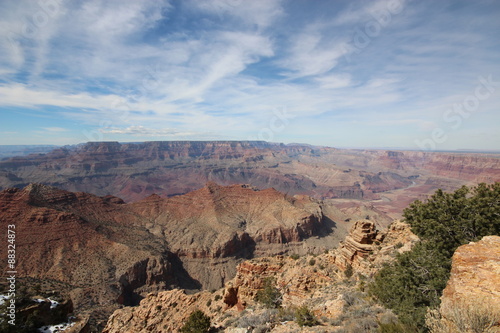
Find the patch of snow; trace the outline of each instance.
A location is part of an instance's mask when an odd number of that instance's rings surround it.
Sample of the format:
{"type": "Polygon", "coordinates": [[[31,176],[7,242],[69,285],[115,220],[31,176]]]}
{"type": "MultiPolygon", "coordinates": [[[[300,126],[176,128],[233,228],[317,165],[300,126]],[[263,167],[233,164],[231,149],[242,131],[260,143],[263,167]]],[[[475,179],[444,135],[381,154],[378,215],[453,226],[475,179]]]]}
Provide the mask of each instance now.
{"type": "Polygon", "coordinates": [[[51,303],[51,304],[50,308],[52,309],[58,306],[56,305],[60,305],[59,304],[58,302],[53,300],[49,298],[47,298],[51,303]]]}
{"type": "Polygon", "coordinates": [[[67,322],[69,323],[64,323],[56,325],[47,326],[43,326],[37,330],[41,333],[52,333],[61,332],[73,326],[74,326],[75,322],[67,322]]]}
{"type": "Polygon", "coordinates": [[[49,301],[51,304],[50,308],[52,309],[56,308],[59,304],[60,303],[56,301],[49,298],[45,299],[41,299],[39,298],[37,299],[33,299],[34,302],[40,303],[49,301]]]}
{"type": "Polygon", "coordinates": [[[0,305],[3,305],[7,299],[8,299],[10,298],[6,295],[0,294],[0,305]]]}

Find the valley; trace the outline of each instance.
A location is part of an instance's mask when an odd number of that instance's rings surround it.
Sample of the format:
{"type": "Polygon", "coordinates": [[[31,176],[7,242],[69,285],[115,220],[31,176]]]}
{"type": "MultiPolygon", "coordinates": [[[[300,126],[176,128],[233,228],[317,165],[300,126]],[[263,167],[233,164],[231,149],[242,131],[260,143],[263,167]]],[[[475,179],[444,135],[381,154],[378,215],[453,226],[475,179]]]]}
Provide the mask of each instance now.
{"type": "Polygon", "coordinates": [[[250,184],[260,189],[272,188],[290,195],[301,194],[324,200],[332,199],[342,206],[364,204],[374,208],[394,218],[400,218],[402,209],[415,199],[422,199],[439,188],[453,190],[463,185],[469,185],[481,182],[491,183],[500,180],[500,154],[433,152],[338,149],[295,144],[289,145],[271,143],[260,141],[166,141],[137,143],[91,142],[77,146],[56,148],[49,153],[7,158],[0,161],[0,190],[12,187],[22,188],[30,183],[41,183],[72,191],[82,191],[101,196],[114,195],[128,202],[140,200],[152,194],[167,197],[187,193],[201,188],[211,181],[221,185],[250,184]]]}

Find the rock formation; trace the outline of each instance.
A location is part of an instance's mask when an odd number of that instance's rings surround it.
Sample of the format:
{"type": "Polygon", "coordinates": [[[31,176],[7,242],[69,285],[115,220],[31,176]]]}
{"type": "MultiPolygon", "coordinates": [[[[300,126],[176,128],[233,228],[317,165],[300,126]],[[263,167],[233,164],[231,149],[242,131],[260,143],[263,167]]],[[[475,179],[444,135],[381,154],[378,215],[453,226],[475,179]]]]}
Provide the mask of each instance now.
{"type": "Polygon", "coordinates": [[[370,276],[374,274],[376,270],[384,262],[391,260],[390,254],[396,251],[400,253],[410,250],[413,245],[418,241],[418,237],[412,233],[409,225],[396,220],[383,232],[377,230],[374,223],[368,220],[360,220],[354,224],[349,234],[336,250],[332,251],[332,260],[334,264],[342,270],[349,268],[357,272],[370,276]]]}
{"type": "Polygon", "coordinates": [[[366,220],[363,221],[357,221],[352,228],[349,235],[345,239],[338,250],[338,254],[335,258],[335,263],[341,268],[345,270],[348,266],[359,266],[358,261],[365,258],[373,251],[374,247],[373,245],[376,240],[379,244],[382,238],[376,230],[373,222],[366,220]]]}
{"type": "MultiPolygon", "coordinates": [[[[333,331],[343,327],[336,327],[328,322],[339,322],[346,308],[351,307],[353,288],[341,283],[345,278],[343,271],[338,268],[336,258],[338,251],[332,251],[318,255],[308,255],[300,257],[280,256],[256,258],[240,263],[237,268],[236,276],[222,288],[212,293],[204,292],[193,295],[187,295],[181,290],[166,291],[148,295],[141,303],[139,307],[133,308],[128,307],[116,311],[110,318],[104,331],[104,333],[161,331],[162,326],[169,332],[177,332],[193,310],[200,309],[212,318],[212,324],[216,327],[224,328],[224,332],[251,332],[246,327],[238,328],[231,325],[246,312],[255,314],[254,319],[264,315],[265,310],[259,310],[255,298],[259,290],[263,288],[266,279],[271,279],[282,296],[282,304],[285,309],[291,309],[304,305],[308,306],[317,318],[323,318],[323,324],[316,329],[312,328],[303,332],[318,332],[333,331]],[[179,304],[185,304],[185,308],[178,308],[179,304]]],[[[364,252],[354,261],[359,263],[358,267],[366,267],[360,262],[374,263],[380,264],[393,259],[388,250],[392,249],[393,254],[404,247],[410,248],[412,244],[396,249],[394,242],[401,242],[407,240],[411,243],[415,241],[407,225],[399,222],[394,223],[390,230],[384,233],[377,232],[374,228],[373,223],[368,221],[358,221],[344,243],[354,245],[368,245],[378,238],[384,251],[377,250],[372,254],[364,252]]],[[[298,326],[291,322],[282,322],[266,328],[270,332],[281,332],[298,331],[298,326]]],[[[372,313],[380,313],[385,311],[378,306],[372,313]]]]}
{"type": "MultiPolygon", "coordinates": [[[[120,304],[134,306],[146,293],[176,287],[195,289],[202,287],[209,289],[218,288],[235,275],[237,263],[245,258],[257,255],[281,253],[290,245],[302,246],[301,241],[324,231],[321,205],[316,200],[303,196],[289,197],[273,189],[260,191],[248,185],[221,186],[210,182],[206,187],[182,196],[163,198],[155,195],[136,203],[126,204],[120,199],[112,196],[100,197],[80,192],[69,192],[45,185],[31,184],[23,189],[12,188],[0,192],[0,224],[5,231],[10,223],[16,226],[17,269],[19,276],[65,282],[65,292],[72,299],[76,310],[112,311],[120,304]]],[[[6,247],[0,250],[2,267],[6,267],[6,247]]]]}
{"type": "Polygon", "coordinates": [[[496,331],[500,332],[500,236],[487,236],[476,242],[461,246],[456,250],[452,258],[452,266],[451,275],[441,299],[441,313],[445,319],[453,320],[457,310],[462,308],[463,314],[467,311],[481,313],[489,313],[491,318],[496,318],[496,331]]]}

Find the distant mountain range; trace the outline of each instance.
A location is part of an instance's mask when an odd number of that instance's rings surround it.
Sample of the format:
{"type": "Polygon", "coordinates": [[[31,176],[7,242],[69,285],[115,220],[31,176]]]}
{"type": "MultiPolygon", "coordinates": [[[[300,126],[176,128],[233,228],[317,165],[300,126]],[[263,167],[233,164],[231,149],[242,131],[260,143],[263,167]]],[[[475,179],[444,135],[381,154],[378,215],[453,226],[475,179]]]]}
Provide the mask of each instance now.
{"type": "Polygon", "coordinates": [[[0,145],[0,160],[4,158],[16,156],[25,156],[31,154],[43,154],[49,152],[58,147],[59,146],[53,145],[0,145]]]}
{"type": "Polygon", "coordinates": [[[500,155],[494,154],[344,149],[301,145],[270,143],[259,141],[169,141],[136,143],[98,142],[56,148],[47,153],[8,158],[0,161],[0,189],[15,187],[21,188],[35,182],[54,186],[71,191],[82,191],[102,196],[115,195],[129,202],[140,200],[154,193],[165,197],[182,194],[201,188],[210,181],[223,185],[240,184],[250,184],[261,189],[273,187],[277,190],[291,195],[304,194],[320,199],[350,200],[355,203],[367,202],[394,217],[400,216],[403,207],[416,198],[424,198],[438,188],[453,190],[461,186],[484,182],[491,183],[500,180],[500,155]]]}

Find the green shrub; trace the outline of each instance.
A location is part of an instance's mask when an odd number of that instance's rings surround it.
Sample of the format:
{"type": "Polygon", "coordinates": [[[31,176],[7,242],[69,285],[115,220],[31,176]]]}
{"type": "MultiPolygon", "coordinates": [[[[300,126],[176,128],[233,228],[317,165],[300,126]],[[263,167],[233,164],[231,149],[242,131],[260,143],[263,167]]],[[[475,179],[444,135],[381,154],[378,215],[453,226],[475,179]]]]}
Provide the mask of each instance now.
{"type": "Polygon", "coordinates": [[[296,260],[300,258],[300,255],[298,254],[293,254],[289,256],[291,257],[289,258],[296,260]]]}
{"type": "Polygon", "coordinates": [[[260,289],[257,293],[255,299],[262,304],[268,308],[280,308],[282,301],[282,296],[279,290],[275,286],[275,279],[269,277],[264,280],[264,284],[263,289],[260,289]]]}
{"type": "Polygon", "coordinates": [[[279,308],[278,311],[277,319],[282,322],[285,321],[293,321],[295,318],[295,312],[293,309],[289,308],[279,308]]]}
{"type": "Polygon", "coordinates": [[[391,264],[385,265],[376,275],[374,281],[369,287],[370,294],[387,307],[393,310],[398,316],[401,324],[409,327],[416,325],[420,331],[426,331],[425,322],[425,317],[428,307],[437,308],[440,303],[440,297],[449,277],[451,266],[451,257],[458,246],[480,240],[483,236],[500,234],[500,182],[493,185],[480,184],[474,188],[463,187],[452,193],[446,193],[439,190],[425,203],[417,200],[404,210],[404,219],[410,224],[412,231],[420,237],[421,241],[410,251],[396,256],[396,261],[391,264]]]}
{"type": "Polygon", "coordinates": [[[316,260],[313,258],[312,257],[309,261],[309,264],[310,266],[314,266],[316,264],[316,260]]]}
{"type": "Polygon", "coordinates": [[[318,321],[308,308],[307,306],[301,306],[296,310],[295,317],[295,321],[298,325],[302,327],[305,326],[314,326],[318,324],[318,321]]]}
{"type": "Polygon", "coordinates": [[[348,279],[352,277],[353,273],[353,269],[351,265],[349,264],[348,264],[345,271],[344,272],[345,275],[348,279]]]}
{"type": "Polygon", "coordinates": [[[210,318],[204,313],[200,310],[194,310],[190,315],[186,322],[180,331],[183,333],[204,333],[210,331],[211,323],[210,318]]]}

